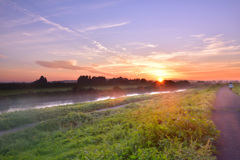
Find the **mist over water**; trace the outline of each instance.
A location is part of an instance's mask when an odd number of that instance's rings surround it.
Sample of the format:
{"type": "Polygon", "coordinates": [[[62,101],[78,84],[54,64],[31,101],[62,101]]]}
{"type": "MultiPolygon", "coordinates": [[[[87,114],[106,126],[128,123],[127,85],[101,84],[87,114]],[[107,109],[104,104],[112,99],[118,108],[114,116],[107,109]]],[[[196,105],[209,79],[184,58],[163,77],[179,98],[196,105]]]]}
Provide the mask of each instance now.
{"type": "Polygon", "coordinates": [[[16,105],[12,105],[6,110],[4,110],[0,111],[0,115],[2,113],[11,112],[27,110],[32,109],[38,109],[51,107],[58,106],[70,105],[80,103],[87,102],[104,101],[102,100],[114,99],[122,97],[128,97],[142,95],[146,95],[163,94],[179,92],[182,92],[186,90],[187,89],[178,89],[180,90],[170,91],[160,91],[156,92],[142,93],[143,94],[137,93],[128,94],[120,96],[113,97],[115,96],[108,96],[100,97],[96,99],[88,99],[76,101],[77,100],[67,100],[59,101],[45,102],[34,104],[23,104],[19,105],[15,104],[16,105]]]}

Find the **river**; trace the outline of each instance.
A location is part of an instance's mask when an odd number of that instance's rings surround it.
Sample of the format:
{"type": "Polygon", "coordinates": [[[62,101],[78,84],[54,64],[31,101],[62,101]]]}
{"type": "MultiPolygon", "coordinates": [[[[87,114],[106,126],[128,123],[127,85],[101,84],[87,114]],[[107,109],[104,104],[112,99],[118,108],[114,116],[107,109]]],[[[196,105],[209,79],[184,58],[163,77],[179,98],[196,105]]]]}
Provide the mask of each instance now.
{"type": "Polygon", "coordinates": [[[79,103],[88,102],[100,101],[110,99],[114,99],[122,97],[128,97],[142,95],[147,95],[160,94],[164,94],[177,92],[181,92],[187,90],[185,89],[178,89],[180,90],[170,91],[151,92],[146,93],[138,94],[140,93],[127,94],[120,96],[115,96],[117,97],[111,96],[105,96],[96,98],[80,99],[82,98],[76,99],[77,98],[66,100],[55,100],[46,102],[30,103],[26,102],[26,103],[17,104],[13,104],[3,109],[0,108],[0,114],[3,113],[10,112],[21,111],[31,109],[37,109],[50,107],[68,105],[75,104],[79,103]]]}

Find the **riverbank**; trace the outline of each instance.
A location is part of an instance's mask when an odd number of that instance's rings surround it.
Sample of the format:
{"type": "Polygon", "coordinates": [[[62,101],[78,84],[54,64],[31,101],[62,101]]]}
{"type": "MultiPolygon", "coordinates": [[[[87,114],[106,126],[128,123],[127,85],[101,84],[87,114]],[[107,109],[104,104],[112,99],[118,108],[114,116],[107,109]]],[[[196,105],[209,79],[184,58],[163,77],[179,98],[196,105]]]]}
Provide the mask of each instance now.
{"type": "MultiPolygon", "coordinates": [[[[86,102],[89,102],[102,100],[109,99],[113,99],[126,96],[140,95],[147,94],[155,94],[171,92],[178,91],[178,90],[173,90],[164,91],[154,90],[138,89],[134,88],[136,89],[132,89],[122,90],[123,89],[115,90],[108,90],[89,92],[84,92],[80,94],[76,94],[72,92],[66,92],[55,94],[54,93],[48,94],[50,93],[31,95],[32,94],[20,95],[14,96],[0,97],[0,114],[5,112],[24,111],[22,110],[33,109],[37,109],[50,107],[64,105],[68,105],[86,102]]],[[[179,91],[183,90],[181,89],[179,90],[179,91]]]]}
{"type": "Polygon", "coordinates": [[[17,133],[7,134],[0,137],[0,157],[4,159],[22,159],[26,158],[31,159],[95,159],[183,159],[214,159],[211,143],[216,137],[218,133],[213,123],[209,118],[211,114],[212,105],[218,87],[211,87],[203,89],[191,89],[184,92],[180,92],[164,94],[145,95],[121,98],[62,107],[57,107],[41,109],[42,114],[41,117],[45,117],[46,121],[36,126],[17,133]],[[105,110],[98,112],[92,112],[101,109],[122,105],[127,104],[123,107],[112,110],[105,110]]]}

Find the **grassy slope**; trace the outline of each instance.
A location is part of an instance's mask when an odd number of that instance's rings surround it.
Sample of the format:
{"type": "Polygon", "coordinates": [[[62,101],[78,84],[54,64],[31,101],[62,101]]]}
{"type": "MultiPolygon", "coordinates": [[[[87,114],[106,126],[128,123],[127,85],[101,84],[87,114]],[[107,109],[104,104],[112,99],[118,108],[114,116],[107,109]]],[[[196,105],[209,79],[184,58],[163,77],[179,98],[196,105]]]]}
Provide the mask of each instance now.
{"type": "Polygon", "coordinates": [[[83,113],[78,110],[69,112],[65,115],[50,119],[40,124],[34,128],[30,128],[16,134],[11,134],[0,137],[0,159],[62,159],[159,159],[216,159],[212,155],[212,151],[211,142],[217,138],[218,132],[210,119],[212,106],[214,100],[217,87],[206,88],[208,89],[196,90],[190,90],[186,92],[170,94],[156,95],[143,101],[129,104],[121,109],[108,111],[83,113]]]}
{"type": "Polygon", "coordinates": [[[4,113],[0,114],[0,131],[7,130],[11,129],[12,128],[21,126],[26,124],[39,122],[44,121],[58,117],[66,116],[68,113],[73,112],[82,112],[84,113],[102,109],[116,106],[126,104],[132,102],[136,102],[149,99],[154,97],[155,96],[146,95],[142,95],[144,96],[129,97],[125,97],[112,100],[96,102],[81,103],[73,105],[61,106],[54,107],[41,109],[33,109],[22,111],[8,113],[4,113]]]}

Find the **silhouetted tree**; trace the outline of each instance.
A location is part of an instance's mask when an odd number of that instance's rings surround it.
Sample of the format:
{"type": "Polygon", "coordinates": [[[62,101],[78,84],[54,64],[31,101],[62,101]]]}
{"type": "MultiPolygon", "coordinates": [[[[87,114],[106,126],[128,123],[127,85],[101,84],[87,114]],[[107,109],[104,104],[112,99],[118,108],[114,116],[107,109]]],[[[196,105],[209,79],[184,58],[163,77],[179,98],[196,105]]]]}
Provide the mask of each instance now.
{"type": "Polygon", "coordinates": [[[146,83],[147,81],[147,80],[143,78],[139,81],[142,83],[146,83]]]}
{"type": "Polygon", "coordinates": [[[90,85],[91,81],[90,83],[91,79],[91,76],[80,76],[77,81],[78,84],[83,85],[90,85]]]}
{"type": "Polygon", "coordinates": [[[176,82],[175,82],[171,80],[164,80],[164,82],[163,82],[166,87],[172,87],[176,86],[176,82]]]}
{"type": "Polygon", "coordinates": [[[83,85],[102,85],[106,84],[107,81],[105,77],[102,76],[96,77],[95,76],[91,78],[91,76],[80,76],[77,81],[78,84],[83,85]]]}
{"type": "Polygon", "coordinates": [[[48,83],[46,77],[42,76],[41,75],[40,79],[37,80],[32,83],[39,84],[43,84],[41,85],[46,84],[48,83]]]}
{"type": "Polygon", "coordinates": [[[109,79],[108,83],[111,84],[128,84],[129,82],[130,81],[126,78],[119,77],[117,78],[109,79]]]}
{"type": "Polygon", "coordinates": [[[190,82],[186,80],[181,80],[183,81],[178,81],[177,84],[179,86],[186,86],[190,85],[190,82]]]}
{"type": "Polygon", "coordinates": [[[92,77],[91,82],[93,85],[101,85],[106,84],[107,81],[105,77],[101,76],[97,77],[92,77]]]}

